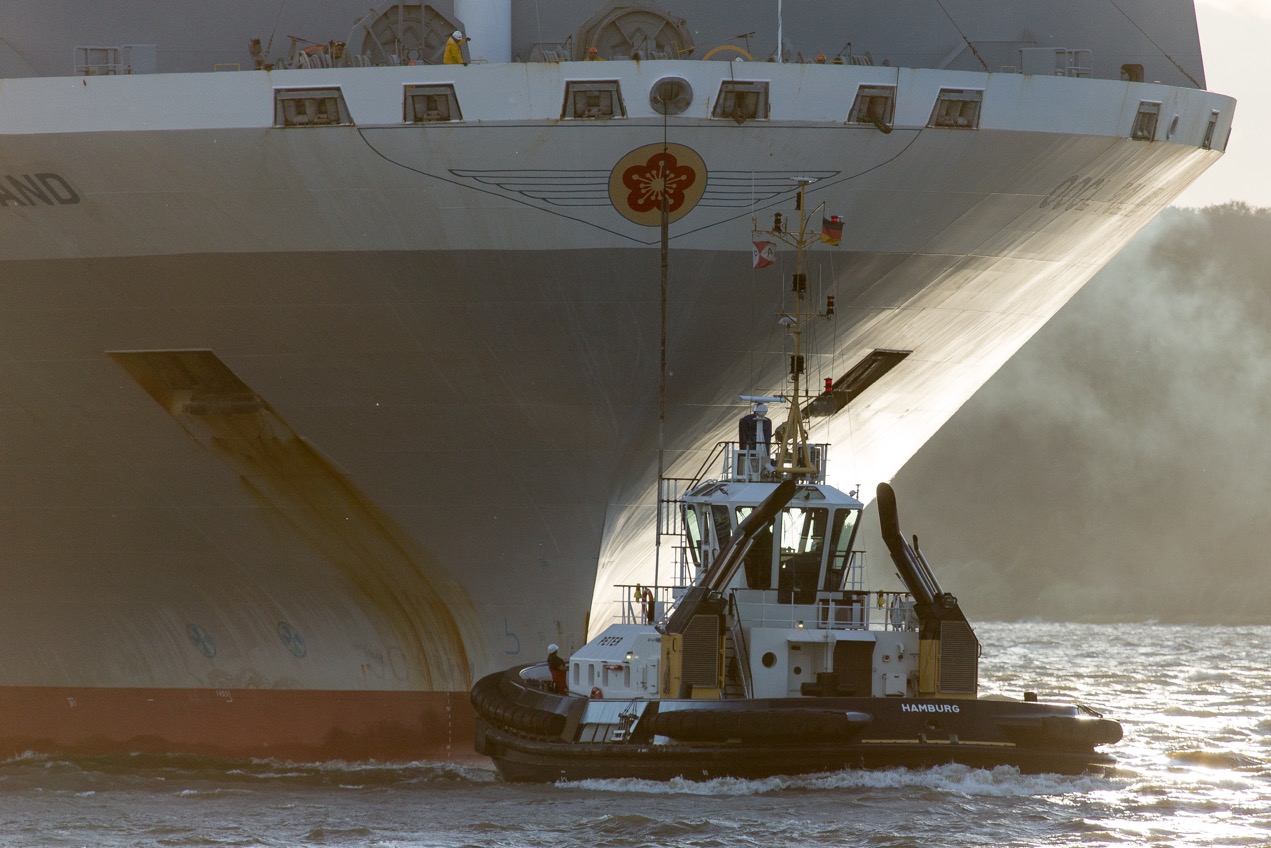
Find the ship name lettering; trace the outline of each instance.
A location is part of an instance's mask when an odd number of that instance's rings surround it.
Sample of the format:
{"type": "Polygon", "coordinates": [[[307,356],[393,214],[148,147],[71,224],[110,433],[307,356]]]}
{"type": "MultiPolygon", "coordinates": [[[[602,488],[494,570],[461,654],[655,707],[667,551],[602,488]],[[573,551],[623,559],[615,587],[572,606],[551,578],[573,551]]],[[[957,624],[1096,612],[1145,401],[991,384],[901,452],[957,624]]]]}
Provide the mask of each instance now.
{"type": "Polygon", "coordinates": [[[920,703],[918,704],[902,704],[901,708],[903,712],[914,713],[960,713],[960,707],[955,704],[938,704],[920,703]]]}
{"type": "Polygon", "coordinates": [[[46,172],[37,174],[4,175],[0,180],[0,207],[18,206],[23,207],[66,205],[78,204],[81,198],[79,194],[64,177],[57,173],[46,172]]]}

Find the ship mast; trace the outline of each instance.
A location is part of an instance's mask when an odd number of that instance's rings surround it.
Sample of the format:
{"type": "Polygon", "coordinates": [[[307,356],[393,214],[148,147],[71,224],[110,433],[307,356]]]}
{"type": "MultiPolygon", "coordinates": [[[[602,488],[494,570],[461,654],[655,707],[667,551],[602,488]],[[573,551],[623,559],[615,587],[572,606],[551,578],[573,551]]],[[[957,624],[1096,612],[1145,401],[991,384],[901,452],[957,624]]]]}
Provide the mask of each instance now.
{"type": "Polygon", "coordinates": [[[802,331],[806,320],[815,317],[827,317],[831,312],[811,312],[807,305],[807,277],[804,268],[804,252],[821,235],[816,231],[809,231],[808,223],[824,210],[824,201],[809,213],[806,207],[806,187],[816,180],[799,176],[797,200],[798,226],[793,232],[780,213],[775,213],[772,229],[761,229],[752,224],[754,232],[772,237],[796,248],[795,268],[792,279],[792,290],[795,296],[793,312],[781,314],[779,321],[785,328],[792,341],[790,357],[790,375],[792,383],[787,422],[779,428],[779,443],[772,473],[777,476],[795,479],[817,475],[820,471],[808,445],[808,436],[801,409],[804,360],[802,345],[802,331]]]}

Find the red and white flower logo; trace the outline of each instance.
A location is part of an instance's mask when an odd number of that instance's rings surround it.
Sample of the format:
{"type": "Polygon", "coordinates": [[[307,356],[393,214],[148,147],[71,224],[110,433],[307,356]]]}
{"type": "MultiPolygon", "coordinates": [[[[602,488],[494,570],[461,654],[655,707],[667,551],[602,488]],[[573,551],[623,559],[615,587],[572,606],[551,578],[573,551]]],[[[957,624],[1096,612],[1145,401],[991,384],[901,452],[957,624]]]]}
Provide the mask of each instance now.
{"type": "Polygon", "coordinates": [[[633,222],[647,226],[659,226],[664,197],[670,222],[674,222],[692,210],[701,198],[704,191],[707,177],[705,163],[695,151],[682,145],[653,144],[631,151],[618,162],[611,173],[609,186],[611,202],[622,215],[633,222]]]}

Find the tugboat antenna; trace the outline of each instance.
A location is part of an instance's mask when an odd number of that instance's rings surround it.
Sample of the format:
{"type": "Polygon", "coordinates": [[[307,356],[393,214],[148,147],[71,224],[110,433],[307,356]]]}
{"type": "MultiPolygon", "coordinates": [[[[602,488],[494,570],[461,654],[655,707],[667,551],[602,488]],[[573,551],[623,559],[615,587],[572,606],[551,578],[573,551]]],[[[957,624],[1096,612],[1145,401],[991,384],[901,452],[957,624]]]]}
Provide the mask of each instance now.
{"type": "Polygon", "coordinates": [[[809,234],[808,224],[822,209],[823,203],[810,212],[806,207],[806,187],[816,180],[810,177],[797,177],[798,191],[796,207],[798,215],[798,230],[783,224],[779,213],[775,216],[773,230],[761,231],[796,247],[796,261],[792,284],[795,300],[793,313],[780,316],[779,321],[792,339],[792,351],[790,355],[790,374],[792,389],[787,420],[781,428],[774,473],[796,479],[818,474],[818,466],[809,447],[807,431],[802,416],[801,401],[804,360],[801,339],[803,323],[814,314],[804,310],[807,291],[806,273],[804,269],[804,252],[815,236],[809,234]]]}

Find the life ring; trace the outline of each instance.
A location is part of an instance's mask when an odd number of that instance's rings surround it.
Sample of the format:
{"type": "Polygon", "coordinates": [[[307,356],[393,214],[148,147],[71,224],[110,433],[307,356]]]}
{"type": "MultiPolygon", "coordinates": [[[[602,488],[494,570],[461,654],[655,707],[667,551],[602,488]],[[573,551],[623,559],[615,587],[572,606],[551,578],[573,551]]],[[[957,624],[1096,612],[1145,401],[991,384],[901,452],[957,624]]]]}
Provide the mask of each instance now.
{"type": "Polygon", "coordinates": [[[738,54],[747,61],[754,61],[753,56],[746,50],[738,46],[725,44],[716,47],[707,52],[702,58],[702,61],[708,61],[717,54],[723,52],[734,52],[738,54]]]}
{"type": "Polygon", "coordinates": [[[598,687],[592,687],[590,694],[590,699],[603,699],[603,694],[602,690],[598,687]]]}
{"type": "Polygon", "coordinates": [[[653,594],[649,588],[645,587],[642,591],[641,596],[641,604],[645,622],[652,623],[654,619],[655,608],[653,594]]]}

